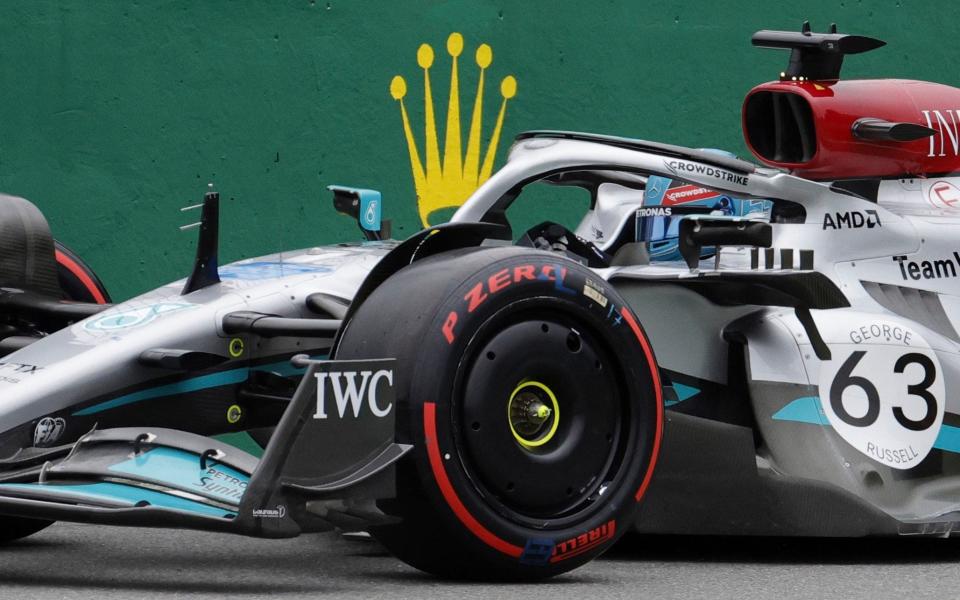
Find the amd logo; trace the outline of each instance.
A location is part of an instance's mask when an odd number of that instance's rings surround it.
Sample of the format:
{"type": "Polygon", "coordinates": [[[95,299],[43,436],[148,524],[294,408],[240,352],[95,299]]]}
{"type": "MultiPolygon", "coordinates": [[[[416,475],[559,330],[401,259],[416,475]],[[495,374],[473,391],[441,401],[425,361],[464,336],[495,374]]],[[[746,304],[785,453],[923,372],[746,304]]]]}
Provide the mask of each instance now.
{"type": "Polygon", "coordinates": [[[393,387],[393,370],[383,370],[373,371],[335,371],[314,373],[317,380],[317,405],[314,419],[327,419],[327,400],[328,386],[332,391],[337,413],[342,420],[349,415],[348,406],[351,410],[353,418],[359,418],[362,408],[366,404],[373,417],[382,418],[389,414],[394,404],[390,401],[382,408],[378,402],[378,384],[385,379],[388,386],[393,387]]]}
{"type": "Polygon", "coordinates": [[[874,210],[866,210],[862,212],[858,211],[838,212],[832,214],[828,212],[824,214],[822,229],[841,229],[846,228],[850,229],[865,228],[870,229],[883,226],[876,211],[874,210]]]}

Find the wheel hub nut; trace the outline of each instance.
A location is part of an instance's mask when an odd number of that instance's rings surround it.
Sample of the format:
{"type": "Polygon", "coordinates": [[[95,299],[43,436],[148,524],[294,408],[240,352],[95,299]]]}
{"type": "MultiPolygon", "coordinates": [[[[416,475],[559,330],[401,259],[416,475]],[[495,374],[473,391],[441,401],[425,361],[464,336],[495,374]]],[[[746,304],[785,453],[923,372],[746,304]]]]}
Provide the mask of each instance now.
{"type": "Polygon", "coordinates": [[[526,381],[520,384],[511,396],[508,405],[508,416],[511,429],[517,441],[526,448],[530,448],[542,445],[551,439],[556,430],[559,413],[557,409],[557,401],[551,390],[540,382],[526,381]]]}

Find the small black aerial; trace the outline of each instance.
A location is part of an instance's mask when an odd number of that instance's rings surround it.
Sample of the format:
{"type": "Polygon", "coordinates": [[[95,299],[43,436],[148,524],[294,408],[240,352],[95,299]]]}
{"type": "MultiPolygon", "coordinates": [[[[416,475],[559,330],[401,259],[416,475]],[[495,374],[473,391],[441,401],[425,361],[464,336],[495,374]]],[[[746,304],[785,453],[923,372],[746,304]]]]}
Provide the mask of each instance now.
{"type": "Polygon", "coordinates": [[[180,295],[185,295],[206,287],[220,282],[218,270],[219,198],[219,193],[212,189],[212,184],[208,184],[209,190],[204,194],[203,203],[181,209],[183,211],[199,208],[201,212],[200,222],[181,227],[181,230],[199,228],[199,232],[194,267],[180,295]]]}
{"type": "Polygon", "coordinates": [[[760,47],[782,49],[791,49],[791,54],[788,66],[781,78],[786,79],[800,78],[821,81],[838,80],[844,55],[863,53],[883,46],[886,42],[870,37],[837,33],[837,27],[835,23],[831,25],[829,33],[812,33],[809,22],[805,21],[800,32],[761,30],[752,35],[752,45],[760,47]]]}

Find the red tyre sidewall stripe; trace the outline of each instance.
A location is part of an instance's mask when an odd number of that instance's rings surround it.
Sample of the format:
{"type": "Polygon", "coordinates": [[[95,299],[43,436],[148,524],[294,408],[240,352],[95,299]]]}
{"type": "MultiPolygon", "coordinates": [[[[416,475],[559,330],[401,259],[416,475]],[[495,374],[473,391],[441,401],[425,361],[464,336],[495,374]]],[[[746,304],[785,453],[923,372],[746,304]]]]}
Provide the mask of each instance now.
{"type": "Polygon", "coordinates": [[[55,257],[57,262],[69,270],[74,276],[78,278],[87,289],[98,304],[105,304],[106,300],[91,277],[86,273],[84,269],[68,256],[59,250],[55,250],[55,257]]]}
{"type": "Polygon", "coordinates": [[[652,477],[659,453],[663,427],[663,409],[662,390],[659,372],[652,350],[647,340],[634,317],[627,308],[623,307],[620,311],[623,318],[636,336],[646,357],[651,373],[652,380],[655,390],[656,409],[657,413],[655,437],[650,463],[640,486],[635,495],[635,500],[639,502],[644,495],[652,477]]]}
{"type": "Polygon", "coordinates": [[[436,433],[436,404],[429,402],[423,404],[426,446],[431,467],[434,477],[445,500],[461,523],[478,538],[492,548],[515,558],[520,558],[524,552],[522,548],[505,541],[488,530],[472,516],[459,498],[450,482],[443,464],[436,433]]]}

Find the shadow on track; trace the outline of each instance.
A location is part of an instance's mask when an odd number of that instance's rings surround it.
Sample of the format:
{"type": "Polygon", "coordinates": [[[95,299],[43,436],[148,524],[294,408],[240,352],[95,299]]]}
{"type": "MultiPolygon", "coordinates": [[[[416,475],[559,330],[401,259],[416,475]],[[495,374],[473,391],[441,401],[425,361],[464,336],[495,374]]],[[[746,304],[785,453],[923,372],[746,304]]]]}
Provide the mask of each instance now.
{"type": "Polygon", "coordinates": [[[600,560],[731,563],[792,564],[829,564],[844,565],[867,564],[917,564],[960,561],[960,539],[906,537],[896,538],[803,538],[757,537],[679,536],[664,536],[628,534],[600,560]]]}
{"type": "Polygon", "coordinates": [[[160,593],[211,594],[221,597],[232,595],[258,595],[284,593],[321,594],[332,594],[338,592],[337,588],[319,588],[312,586],[278,583],[267,580],[261,583],[249,583],[214,581],[192,581],[160,572],[152,572],[156,579],[145,578],[142,571],[134,573],[131,578],[107,577],[100,577],[89,575],[71,575],[46,571],[41,574],[33,573],[7,573],[0,571],[0,578],[5,586],[20,586],[34,588],[57,588],[67,590],[87,590],[106,589],[153,594],[160,593]]]}
{"type": "Polygon", "coordinates": [[[469,581],[460,579],[444,579],[418,571],[387,571],[371,570],[363,572],[362,576],[373,582],[393,583],[408,585],[448,585],[453,584],[460,588],[466,587],[471,588],[485,589],[492,585],[511,586],[502,588],[504,590],[512,590],[517,587],[533,586],[542,589],[552,587],[562,587],[572,585],[584,585],[604,583],[605,579],[591,576],[586,571],[581,569],[545,580],[528,582],[519,581],[504,581],[500,582],[484,580],[469,581]]]}

